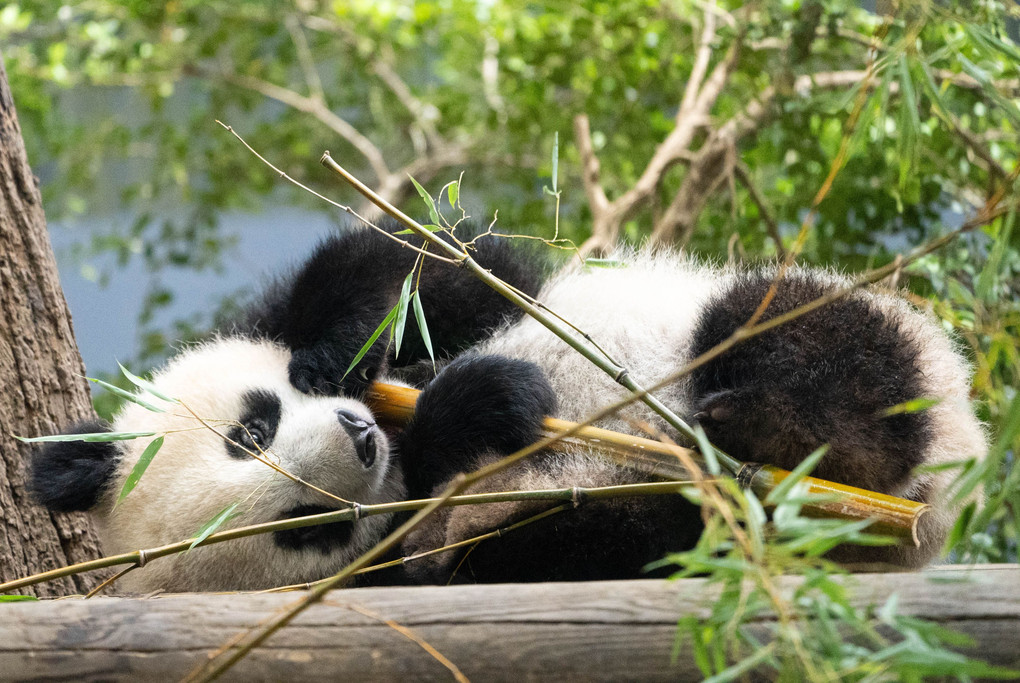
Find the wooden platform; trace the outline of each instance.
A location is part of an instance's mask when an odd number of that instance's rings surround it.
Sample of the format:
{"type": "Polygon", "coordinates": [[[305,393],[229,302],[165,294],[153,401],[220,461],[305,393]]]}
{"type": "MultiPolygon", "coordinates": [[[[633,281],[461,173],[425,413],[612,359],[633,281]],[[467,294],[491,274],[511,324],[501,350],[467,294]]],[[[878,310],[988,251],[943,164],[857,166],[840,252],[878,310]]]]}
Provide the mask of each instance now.
{"type": "MultiPolygon", "coordinates": [[[[702,579],[673,582],[655,580],[592,583],[357,589],[335,592],[326,603],[314,606],[293,624],[270,639],[227,675],[228,681],[309,680],[389,681],[452,680],[451,673],[418,645],[385,623],[389,619],[411,630],[457,665],[470,680],[600,680],[611,681],[700,680],[687,650],[673,663],[670,658],[680,614],[704,614],[714,592],[702,579]]],[[[144,599],[102,598],[0,604],[0,680],[180,680],[211,652],[239,632],[266,619],[275,610],[296,600],[299,594],[178,595],[144,599]]],[[[899,612],[934,620],[973,637],[977,644],[968,654],[1002,666],[1020,667],[1020,565],[995,565],[973,570],[937,570],[916,574],[875,574],[852,577],[856,605],[881,605],[893,591],[899,595],[899,612]]],[[[766,641],[771,622],[764,618],[754,627],[766,641]]],[[[787,589],[799,580],[791,576],[780,582],[787,589]]]]}

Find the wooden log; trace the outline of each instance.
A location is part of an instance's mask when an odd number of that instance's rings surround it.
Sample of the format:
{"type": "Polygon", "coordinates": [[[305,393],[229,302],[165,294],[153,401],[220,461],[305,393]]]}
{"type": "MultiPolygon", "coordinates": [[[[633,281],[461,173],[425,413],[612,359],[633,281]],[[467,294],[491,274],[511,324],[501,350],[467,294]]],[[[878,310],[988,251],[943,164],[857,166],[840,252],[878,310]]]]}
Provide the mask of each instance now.
{"type": "MultiPolygon", "coordinates": [[[[383,622],[390,619],[409,629],[448,658],[471,680],[531,680],[682,681],[702,678],[685,646],[675,661],[670,656],[680,615],[707,615],[717,591],[702,579],[671,582],[657,580],[551,584],[353,589],[334,593],[254,651],[225,676],[227,680],[451,680],[451,673],[417,644],[383,622]]],[[[79,681],[179,680],[230,638],[298,598],[297,593],[220,595],[194,594],[148,598],[98,598],[0,604],[0,679],[22,681],[68,679],[79,681]]],[[[861,575],[845,579],[852,584],[855,606],[881,605],[895,591],[900,614],[923,617],[974,637],[976,643],[966,654],[996,664],[1020,668],[1020,567],[1000,565],[973,570],[861,575]]],[[[767,641],[774,622],[763,616],[751,628],[757,637],[767,641]]],[[[798,584],[798,577],[783,577],[779,583],[786,593],[798,584]]]]}

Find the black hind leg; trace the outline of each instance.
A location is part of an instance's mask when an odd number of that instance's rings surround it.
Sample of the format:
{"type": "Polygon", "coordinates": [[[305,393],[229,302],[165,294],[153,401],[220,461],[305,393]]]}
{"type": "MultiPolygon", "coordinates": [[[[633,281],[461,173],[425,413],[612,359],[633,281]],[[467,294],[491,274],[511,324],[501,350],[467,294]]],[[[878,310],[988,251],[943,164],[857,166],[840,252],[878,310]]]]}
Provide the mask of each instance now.
{"type": "MultiPolygon", "coordinates": [[[[769,463],[790,469],[818,447],[829,443],[830,449],[814,473],[818,477],[884,492],[895,492],[907,479],[912,468],[919,464],[930,439],[929,417],[923,412],[888,415],[887,409],[922,396],[922,373],[917,362],[917,345],[876,298],[856,292],[779,327],[749,339],[692,373],[696,417],[714,443],[740,460],[769,463]]],[[[748,320],[769,289],[773,273],[759,272],[742,275],[707,308],[695,336],[693,353],[702,354],[748,320]]],[[[821,275],[795,271],[786,275],[762,320],[779,316],[828,292],[837,286],[821,275]]]]}

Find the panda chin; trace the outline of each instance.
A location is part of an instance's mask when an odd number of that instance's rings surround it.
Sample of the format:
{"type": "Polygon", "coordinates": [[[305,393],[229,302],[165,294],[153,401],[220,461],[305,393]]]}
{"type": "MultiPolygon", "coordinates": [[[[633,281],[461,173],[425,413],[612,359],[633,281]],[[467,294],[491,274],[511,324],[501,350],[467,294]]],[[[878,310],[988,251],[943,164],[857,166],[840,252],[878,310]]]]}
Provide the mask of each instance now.
{"type": "MultiPolygon", "coordinates": [[[[275,544],[282,549],[294,551],[315,550],[326,556],[347,546],[351,541],[354,529],[353,523],[348,521],[336,522],[274,532],[273,537],[275,544]]],[[[284,520],[311,515],[335,512],[339,509],[316,505],[299,505],[282,514],[279,519],[284,520]]]]}

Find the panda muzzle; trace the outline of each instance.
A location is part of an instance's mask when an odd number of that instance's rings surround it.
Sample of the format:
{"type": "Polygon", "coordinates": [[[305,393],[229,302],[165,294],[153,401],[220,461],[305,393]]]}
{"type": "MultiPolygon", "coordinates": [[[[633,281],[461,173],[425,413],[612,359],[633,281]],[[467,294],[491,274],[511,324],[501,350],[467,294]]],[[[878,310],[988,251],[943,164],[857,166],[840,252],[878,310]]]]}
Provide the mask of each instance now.
{"type": "Polygon", "coordinates": [[[343,409],[336,409],[337,420],[351,439],[358,457],[365,467],[369,468],[374,464],[376,457],[376,445],[378,428],[375,422],[370,419],[359,416],[351,411],[343,409]]]}

